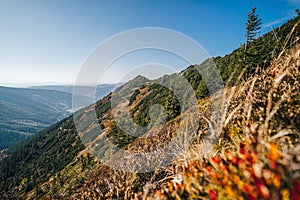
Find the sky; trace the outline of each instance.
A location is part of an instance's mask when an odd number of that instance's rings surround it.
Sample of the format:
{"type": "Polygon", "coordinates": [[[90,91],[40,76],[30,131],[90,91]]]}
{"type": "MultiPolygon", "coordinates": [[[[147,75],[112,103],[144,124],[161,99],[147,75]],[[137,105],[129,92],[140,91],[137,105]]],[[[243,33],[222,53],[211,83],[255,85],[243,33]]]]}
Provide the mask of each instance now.
{"type": "MultiPolygon", "coordinates": [[[[0,86],[15,86],[19,87],[33,85],[56,84],[74,84],[82,65],[89,55],[99,44],[115,34],[135,28],[152,27],[160,27],[174,30],[182,33],[192,38],[205,48],[210,56],[224,56],[242,44],[245,39],[245,23],[247,19],[247,15],[253,6],[257,6],[257,12],[262,20],[262,34],[270,31],[272,27],[277,27],[296,15],[294,10],[300,7],[300,0],[205,0],[113,0],[0,0],[0,86]]],[[[185,62],[167,54],[155,51],[149,51],[129,56],[118,63],[102,78],[100,82],[107,83],[119,82],[121,75],[132,70],[131,68],[146,62],[152,62],[159,63],[167,61],[168,65],[172,65],[174,71],[180,71],[187,67],[185,62]],[[144,60],[139,59],[144,56],[144,60]]]]}

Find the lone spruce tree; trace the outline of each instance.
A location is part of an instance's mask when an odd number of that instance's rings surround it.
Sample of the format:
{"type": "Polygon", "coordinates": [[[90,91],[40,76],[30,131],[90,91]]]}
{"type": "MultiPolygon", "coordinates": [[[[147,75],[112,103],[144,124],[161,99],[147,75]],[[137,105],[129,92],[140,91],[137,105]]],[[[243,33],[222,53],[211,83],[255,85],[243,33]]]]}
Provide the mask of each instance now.
{"type": "Polygon", "coordinates": [[[247,67],[247,74],[253,74],[255,71],[258,64],[258,59],[260,52],[260,46],[256,40],[260,32],[261,26],[261,20],[256,12],[256,7],[253,7],[248,15],[248,19],[246,23],[246,36],[245,34],[246,39],[244,53],[244,57],[245,67],[247,67]]]}
{"type": "Polygon", "coordinates": [[[255,40],[260,32],[261,26],[261,20],[256,13],[256,7],[253,7],[249,14],[248,15],[248,19],[246,25],[246,42],[245,49],[247,49],[248,45],[254,40],[255,40]]]}

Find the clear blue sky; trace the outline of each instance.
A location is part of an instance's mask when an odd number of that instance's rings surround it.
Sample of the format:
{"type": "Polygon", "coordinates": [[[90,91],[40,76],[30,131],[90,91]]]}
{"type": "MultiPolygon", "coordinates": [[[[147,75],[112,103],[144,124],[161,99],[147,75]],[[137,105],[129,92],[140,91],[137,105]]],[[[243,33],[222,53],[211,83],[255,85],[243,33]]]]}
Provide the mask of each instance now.
{"type": "MultiPolygon", "coordinates": [[[[300,0],[209,0],[146,0],[101,0],[97,1],[83,0],[0,0],[0,85],[19,86],[45,84],[73,84],[82,63],[92,49],[101,42],[112,35],[129,29],[141,27],[162,27],[172,29],[183,33],[193,38],[205,48],[211,56],[223,55],[227,54],[244,42],[246,16],[253,6],[257,6],[257,12],[263,20],[262,33],[269,31],[271,27],[276,27],[294,16],[296,8],[300,8],[300,0]]],[[[177,70],[183,70],[186,66],[178,62],[177,70]]],[[[114,82],[113,77],[107,77],[106,82],[114,82]]]]}

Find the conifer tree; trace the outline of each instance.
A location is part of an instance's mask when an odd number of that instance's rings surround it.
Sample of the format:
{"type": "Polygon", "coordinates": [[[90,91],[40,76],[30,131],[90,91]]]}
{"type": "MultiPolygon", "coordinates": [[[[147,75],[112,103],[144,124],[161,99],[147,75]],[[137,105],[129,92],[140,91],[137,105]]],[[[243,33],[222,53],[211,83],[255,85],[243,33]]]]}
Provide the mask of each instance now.
{"type": "Polygon", "coordinates": [[[255,40],[260,32],[261,26],[261,20],[256,13],[256,7],[253,7],[249,14],[248,15],[248,19],[246,25],[246,42],[245,49],[247,49],[248,45],[254,40],[255,40]]]}
{"type": "Polygon", "coordinates": [[[261,26],[261,20],[256,12],[256,7],[253,7],[248,15],[248,19],[246,23],[246,36],[245,34],[246,40],[244,52],[244,57],[245,67],[247,67],[247,71],[249,74],[253,74],[255,72],[256,68],[259,63],[257,63],[257,58],[261,51],[261,46],[256,40],[260,32],[261,26]]]}

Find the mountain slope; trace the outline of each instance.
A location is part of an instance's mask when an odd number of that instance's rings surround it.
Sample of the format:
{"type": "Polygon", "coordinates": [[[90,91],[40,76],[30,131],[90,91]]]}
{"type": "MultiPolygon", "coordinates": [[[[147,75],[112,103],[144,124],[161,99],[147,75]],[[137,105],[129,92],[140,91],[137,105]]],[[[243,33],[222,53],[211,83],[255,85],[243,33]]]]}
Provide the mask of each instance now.
{"type": "MultiPolygon", "coordinates": [[[[21,193],[27,192],[33,189],[38,184],[49,179],[53,175],[63,169],[72,161],[78,162],[80,157],[77,158],[79,152],[83,150],[84,147],[77,133],[72,115],[63,120],[45,129],[13,146],[6,152],[7,156],[0,164],[0,175],[1,179],[0,186],[1,190],[0,197],[5,198],[17,198],[19,192],[15,187],[22,183],[21,193]],[[31,175],[34,170],[35,175],[31,175]]],[[[107,97],[97,103],[98,106],[107,103],[107,97]]],[[[108,112],[103,110],[106,107],[100,107],[99,112],[108,112]]],[[[126,84],[122,87],[126,88],[126,84]]]]}
{"type": "MultiPolygon", "coordinates": [[[[283,177],[280,189],[284,191],[294,191],[291,183],[296,180],[298,169],[286,170],[288,165],[297,166],[299,159],[287,163],[280,157],[276,160],[265,160],[270,157],[268,146],[276,144],[285,151],[285,156],[294,157],[299,151],[300,128],[298,123],[300,114],[300,95],[299,91],[300,75],[300,57],[299,44],[292,50],[292,54],[285,55],[282,59],[277,60],[271,67],[265,70],[260,74],[246,80],[236,87],[228,88],[225,91],[229,102],[225,120],[220,122],[223,137],[217,142],[214,152],[238,154],[241,161],[250,164],[255,161],[249,161],[239,152],[243,152],[243,142],[248,141],[246,136],[251,134],[251,141],[257,143],[245,145],[255,145],[259,151],[254,148],[251,159],[260,159],[259,163],[267,169],[274,162],[276,167],[271,168],[272,173],[276,173],[283,177]],[[267,110],[261,100],[268,101],[267,98],[270,94],[274,97],[271,103],[271,110],[277,110],[271,119],[267,110]],[[263,84],[265,80],[269,80],[278,85],[270,84],[266,86],[263,84]],[[260,144],[259,142],[268,142],[272,138],[273,142],[265,146],[265,143],[260,144]],[[251,114],[248,119],[243,113],[248,113],[250,108],[251,114]],[[242,150],[236,153],[240,141],[242,150]],[[253,95],[256,100],[248,100],[253,95]],[[282,135],[285,131],[291,136],[282,135]],[[286,87],[290,87],[290,91],[286,91],[286,87]],[[268,127],[264,127],[267,122],[268,127]],[[279,107],[278,102],[282,103],[279,107]]],[[[85,151],[81,152],[81,157],[66,167],[50,179],[56,181],[48,181],[40,185],[38,193],[36,189],[26,194],[25,198],[38,197],[53,195],[57,198],[70,199],[89,199],[102,198],[125,199],[142,198],[146,196],[150,198],[174,199],[178,195],[182,198],[188,198],[195,196],[204,198],[209,196],[209,189],[217,183],[220,199],[226,195],[231,195],[236,193],[227,193],[215,175],[211,175],[209,169],[214,167],[214,161],[202,162],[201,155],[201,140],[193,144],[189,152],[185,152],[184,157],[179,159],[168,170],[161,169],[147,173],[132,173],[113,170],[93,158],[85,151]],[[208,173],[206,177],[202,178],[204,173],[208,173]],[[174,184],[182,185],[181,189],[174,184]],[[194,184],[196,188],[191,187],[190,183],[194,184]],[[198,185],[204,186],[203,191],[198,185]],[[177,177],[184,177],[183,181],[177,177]],[[155,190],[159,191],[155,197],[155,190]],[[208,170],[202,172],[203,168],[208,170]]],[[[116,144],[125,144],[125,148],[131,151],[148,151],[156,147],[158,141],[167,142],[176,131],[178,117],[168,122],[162,130],[153,137],[142,139],[127,139],[111,122],[111,114],[108,110],[101,119],[104,127],[104,133],[116,144]]],[[[228,162],[231,167],[233,177],[226,175],[230,179],[236,180],[238,175],[245,179],[247,176],[232,170],[236,165],[232,158],[228,156],[222,162],[228,162]]],[[[209,118],[209,97],[200,101],[201,106],[199,112],[209,118]]],[[[209,126],[202,118],[199,130],[199,137],[204,138],[209,126]]],[[[274,186],[266,181],[266,187],[276,195],[276,190],[272,190],[274,186]]],[[[99,102],[98,106],[106,104],[109,98],[99,102]]],[[[257,192],[249,193],[256,194],[257,199],[261,194],[257,192]]],[[[240,190],[241,196],[248,191],[240,190]]],[[[137,98],[133,105],[137,105],[139,97],[137,98]]],[[[90,143],[87,147],[92,147],[94,143],[90,143]]],[[[271,155],[276,159],[276,152],[271,155]]],[[[239,186],[232,186],[232,191],[239,186]]],[[[222,170],[217,168],[215,174],[222,170]]],[[[252,170],[247,168],[247,172],[252,170]]],[[[97,141],[93,139],[89,141],[97,141]]]]}
{"type": "MultiPolygon", "coordinates": [[[[146,173],[127,173],[109,169],[88,154],[87,150],[81,151],[83,147],[74,128],[73,120],[68,118],[39,133],[39,139],[30,138],[10,150],[10,156],[1,162],[1,182],[3,198],[15,198],[19,195],[25,198],[39,198],[45,196],[55,199],[69,199],[120,198],[127,199],[153,197],[155,189],[166,189],[157,191],[158,197],[173,199],[177,197],[188,198],[189,191],[184,190],[180,185],[190,188],[187,182],[180,182],[185,175],[181,173],[183,169],[191,173],[201,168],[201,163],[194,168],[189,168],[191,162],[200,163],[201,159],[195,161],[201,149],[197,149],[210,126],[205,119],[201,118],[198,131],[199,135],[192,147],[198,150],[188,154],[182,163],[175,163],[173,168],[146,173]],[[64,157],[62,164],[56,162],[64,157]],[[15,170],[10,167],[14,165],[18,166],[15,170]],[[47,165],[55,165],[47,169],[47,165]],[[49,161],[45,163],[44,156],[49,161]],[[48,140],[51,136],[56,139],[48,140]],[[52,156],[46,152],[52,152],[52,156]],[[34,175],[38,171],[38,176],[34,175]]],[[[104,136],[121,148],[135,152],[142,151],[150,151],[158,145],[163,145],[159,141],[167,142],[174,137],[180,117],[190,116],[190,112],[199,112],[209,119],[210,115],[209,107],[211,99],[205,98],[208,94],[207,88],[195,67],[201,67],[201,65],[190,66],[179,74],[167,76],[161,79],[172,84],[173,76],[184,76],[196,91],[200,106],[199,110],[187,109],[185,113],[181,113],[173,93],[166,88],[147,80],[142,77],[138,77],[83,111],[86,111],[74,117],[86,121],[95,107],[98,120],[87,124],[77,131],[83,141],[89,147],[97,147],[98,142],[104,136]],[[146,138],[131,137],[119,128],[114,121],[111,110],[111,100],[119,94],[126,94],[121,104],[130,107],[129,112],[122,107],[116,107],[122,117],[128,114],[132,116],[136,124],[145,125],[150,125],[149,106],[160,103],[167,112],[166,118],[167,122],[158,133],[142,133],[150,136],[146,138]],[[103,129],[101,136],[96,128],[99,124],[103,129]]],[[[289,139],[296,146],[299,129],[297,122],[299,118],[299,45],[295,46],[299,37],[299,16],[276,30],[279,38],[287,38],[288,44],[285,49],[286,55],[274,61],[270,68],[266,64],[259,74],[253,75],[245,81],[240,80],[240,85],[228,89],[228,112],[224,113],[226,120],[219,124],[222,129],[222,137],[215,147],[216,152],[226,153],[225,149],[236,152],[236,144],[248,139],[244,137],[249,135],[250,139],[256,138],[259,131],[252,127],[252,123],[262,127],[260,131],[260,137],[275,136],[283,130],[287,129],[292,130],[293,134],[289,139]],[[294,47],[291,54],[286,50],[294,47]],[[244,104],[245,100],[254,103],[244,104]],[[269,119],[270,113],[275,117],[269,119]],[[270,94],[274,101],[270,101],[270,94]],[[290,35],[291,29],[295,29],[290,35]],[[247,94],[259,94],[252,96],[247,94]],[[289,87],[290,93],[286,92],[289,87]],[[276,83],[276,88],[272,87],[276,83]],[[281,95],[284,99],[280,100],[281,95]]],[[[237,68],[237,72],[243,70],[243,63],[241,57],[241,48],[224,57],[215,59],[223,77],[227,82],[230,72],[237,68]]],[[[273,36],[269,33],[259,39],[271,49],[277,47],[278,43],[273,41],[273,36]]],[[[283,51],[271,54],[269,50],[265,50],[258,62],[270,62],[283,51]]],[[[210,191],[210,187],[203,191],[196,190],[198,197],[209,198],[209,195],[215,195],[215,190],[210,191]]],[[[105,146],[99,145],[98,149],[102,156],[109,156],[109,152],[105,154],[105,146]]],[[[200,171],[195,178],[197,180],[204,175],[200,171]]],[[[187,122],[185,130],[190,130],[187,122]]],[[[262,156],[267,157],[267,155],[260,152],[262,156]]],[[[197,189],[201,188],[200,184],[197,189]]]]}
{"type": "Polygon", "coordinates": [[[62,119],[70,114],[69,110],[72,108],[72,98],[71,94],[63,92],[50,90],[36,90],[24,88],[16,88],[0,87],[0,149],[7,148],[18,141],[44,128],[57,121],[62,119]]]}

